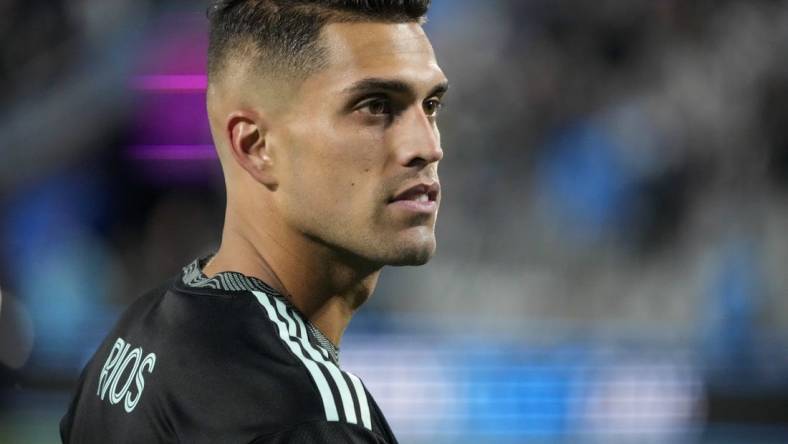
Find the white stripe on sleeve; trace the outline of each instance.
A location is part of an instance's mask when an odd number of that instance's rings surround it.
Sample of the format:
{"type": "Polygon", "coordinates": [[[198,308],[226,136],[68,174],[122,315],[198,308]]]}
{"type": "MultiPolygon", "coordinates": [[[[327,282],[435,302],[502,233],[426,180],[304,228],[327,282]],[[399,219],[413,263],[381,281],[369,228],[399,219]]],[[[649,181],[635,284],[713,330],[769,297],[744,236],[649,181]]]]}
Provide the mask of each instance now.
{"type": "MultiPolygon", "coordinates": [[[[335,383],[340,395],[346,419],[350,423],[357,424],[357,420],[354,402],[348,386],[339,369],[334,363],[326,360],[314,347],[308,340],[307,336],[305,334],[297,336],[304,349],[312,360],[323,365],[328,371],[335,383]]],[[[279,313],[287,322],[293,337],[296,337],[297,328],[296,321],[300,329],[304,333],[307,331],[301,319],[297,316],[292,316],[288,313],[285,304],[280,300],[274,297],[274,302],[279,313]]]]}
{"type": "Polygon", "coordinates": [[[275,309],[270,300],[268,295],[262,292],[254,291],[253,293],[263,307],[270,320],[274,323],[281,339],[299,359],[303,362],[316,384],[321,397],[326,415],[327,421],[338,421],[339,419],[336,403],[327,381],[315,362],[304,356],[299,346],[295,341],[291,339],[288,333],[288,327],[277,317],[275,309]]]}
{"type": "Polygon", "coordinates": [[[363,425],[370,430],[372,430],[370,412],[367,399],[365,390],[361,381],[357,376],[347,371],[345,372],[351,380],[353,384],[358,399],[360,404],[360,408],[362,417],[363,425]]]}

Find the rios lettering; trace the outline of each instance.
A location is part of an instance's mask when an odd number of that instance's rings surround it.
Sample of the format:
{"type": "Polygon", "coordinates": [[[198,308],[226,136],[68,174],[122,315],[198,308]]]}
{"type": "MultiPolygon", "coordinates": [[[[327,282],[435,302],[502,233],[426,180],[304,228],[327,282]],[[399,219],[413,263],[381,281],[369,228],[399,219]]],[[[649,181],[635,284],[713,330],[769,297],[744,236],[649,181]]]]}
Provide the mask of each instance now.
{"type": "Polygon", "coordinates": [[[108,392],[110,403],[114,405],[123,400],[124,409],[130,413],[137,405],[144,389],[144,370],[151,374],[155,366],[156,360],[156,353],[150,353],[143,357],[143,349],[139,347],[129,350],[131,345],[119,337],[112,348],[101,372],[98,385],[97,394],[103,401],[108,392]],[[136,384],[132,390],[132,383],[136,384]]]}

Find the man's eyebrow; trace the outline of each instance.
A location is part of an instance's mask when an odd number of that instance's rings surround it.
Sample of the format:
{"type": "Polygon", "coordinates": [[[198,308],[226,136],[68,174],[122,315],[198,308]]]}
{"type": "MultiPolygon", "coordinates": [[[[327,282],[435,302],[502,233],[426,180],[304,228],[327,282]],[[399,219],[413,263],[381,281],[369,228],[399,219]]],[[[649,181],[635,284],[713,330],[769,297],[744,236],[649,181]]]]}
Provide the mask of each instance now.
{"type": "MultiPolygon", "coordinates": [[[[367,78],[358,81],[343,90],[342,93],[355,95],[358,94],[378,92],[389,92],[416,96],[414,88],[406,82],[395,79],[371,78],[367,78]]],[[[448,81],[443,81],[433,87],[428,96],[429,97],[445,93],[449,86],[448,81]]]]}
{"type": "Polygon", "coordinates": [[[432,97],[438,95],[442,95],[447,92],[449,88],[449,83],[445,80],[433,87],[433,88],[427,96],[428,97],[432,97]]]}

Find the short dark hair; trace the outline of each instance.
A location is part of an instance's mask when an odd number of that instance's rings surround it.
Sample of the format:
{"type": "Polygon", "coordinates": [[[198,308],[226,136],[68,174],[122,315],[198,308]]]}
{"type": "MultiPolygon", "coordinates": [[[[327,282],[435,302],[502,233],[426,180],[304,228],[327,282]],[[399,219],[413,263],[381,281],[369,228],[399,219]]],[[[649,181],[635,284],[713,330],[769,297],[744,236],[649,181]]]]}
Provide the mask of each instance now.
{"type": "Polygon", "coordinates": [[[326,60],[324,48],[320,46],[318,39],[321,29],[327,24],[337,22],[353,22],[364,21],[394,23],[423,22],[431,0],[220,0],[212,3],[208,10],[210,29],[208,56],[208,69],[209,79],[214,79],[221,73],[231,56],[238,54],[255,57],[259,67],[264,70],[269,70],[290,76],[309,73],[323,66],[326,60]]]}

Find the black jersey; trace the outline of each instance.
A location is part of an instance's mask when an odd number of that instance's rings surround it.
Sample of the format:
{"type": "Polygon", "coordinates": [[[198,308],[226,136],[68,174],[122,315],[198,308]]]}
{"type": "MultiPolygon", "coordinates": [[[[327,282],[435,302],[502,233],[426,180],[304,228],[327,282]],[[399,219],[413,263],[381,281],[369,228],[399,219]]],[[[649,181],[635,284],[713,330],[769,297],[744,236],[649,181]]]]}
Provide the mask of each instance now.
{"type": "Polygon", "coordinates": [[[200,263],[196,261],[171,282],[141,297],[128,308],[81,374],[75,396],[60,424],[61,439],[68,443],[152,443],[156,442],[221,443],[357,443],[395,444],[396,440],[379,408],[358,377],[339,368],[336,352],[317,329],[285,298],[260,281],[235,273],[221,273],[210,280],[200,272],[200,263]]]}

